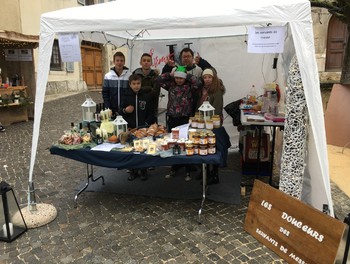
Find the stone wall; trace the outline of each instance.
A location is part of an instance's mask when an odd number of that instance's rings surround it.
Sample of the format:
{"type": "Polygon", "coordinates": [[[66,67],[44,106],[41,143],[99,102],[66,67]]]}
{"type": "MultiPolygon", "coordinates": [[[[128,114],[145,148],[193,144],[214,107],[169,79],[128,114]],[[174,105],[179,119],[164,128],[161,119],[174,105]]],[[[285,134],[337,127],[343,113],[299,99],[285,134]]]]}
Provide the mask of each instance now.
{"type": "Polygon", "coordinates": [[[65,81],[52,81],[47,83],[46,95],[62,94],[67,93],[74,93],[83,92],[88,90],[85,82],[83,81],[69,80],[65,81]]]}

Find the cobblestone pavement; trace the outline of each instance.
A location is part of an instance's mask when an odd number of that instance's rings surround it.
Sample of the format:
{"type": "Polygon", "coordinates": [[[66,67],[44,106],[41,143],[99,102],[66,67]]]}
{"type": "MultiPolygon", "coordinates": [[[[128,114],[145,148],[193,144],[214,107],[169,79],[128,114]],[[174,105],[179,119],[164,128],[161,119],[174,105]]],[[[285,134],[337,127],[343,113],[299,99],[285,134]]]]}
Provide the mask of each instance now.
{"type": "MultiPolygon", "coordinates": [[[[80,195],[78,209],[74,208],[75,187],[83,180],[86,172],[84,164],[50,154],[48,148],[57,141],[65,129],[69,129],[71,122],[78,122],[81,115],[81,104],[86,99],[83,93],[45,103],[42,119],[36,163],[34,171],[34,179],[38,203],[45,203],[54,205],[58,211],[57,219],[45,226],[30,230],[11,243],[0,242],[0,263],[260,263],[286,263],[242,229],[250,195],[243,196],[241,205],[230,205],[207,200],[204,208],[202,225],[197,224],[197,217],[200,201],[176,200],[117,194],[87,192],[80,195]]],[[[0,179],[6,181],[13,187],[21,205],[25,206],[27,199],[26,193],[29,170],[33,121],[9,125],[4,133],[0,133],[0,179]]],[[[350,202],[347,196],[340,191],[338,187],[332,184],[332,191],[337,217],[342,220],[350,210],[350,202]]],[[[229,157],[229,169],[234,168],[239,169],[239,158],[237,152],[231,151],[229,157]]],[[[95,102],[101,102],[101,93],[90,93],[95,102]]]]}

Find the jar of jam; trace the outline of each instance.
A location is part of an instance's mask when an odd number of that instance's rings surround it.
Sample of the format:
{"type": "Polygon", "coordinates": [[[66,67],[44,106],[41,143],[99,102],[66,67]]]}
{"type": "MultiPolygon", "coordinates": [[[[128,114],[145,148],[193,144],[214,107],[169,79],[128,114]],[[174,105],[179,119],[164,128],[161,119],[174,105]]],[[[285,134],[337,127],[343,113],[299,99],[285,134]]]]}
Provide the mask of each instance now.
{"type": "Polygon", "coordinates": [[[194,133],[192,138],[193,140],[192,139],[193,143],[194,144],[199,144],[200,138],[200,137],[198,133],[194,133]]]}
{"type": "Polygon", "coordinates": [[[208,133],[208,144],[216,144],[216,138],[215,134],[211,132],[212,133],[208,133]]]}
{"type": "Polygon", "coordinates": [[[219,128],[221,125],[221,120],[219,115],[213,115],[211,119],[213,122],[213,127],[215,128],[219,128]]]}
{"type": "Polygon", "coordinates": [[[196,129],[190,128],[188,131],[188,139],[192,141],[193,141],[193,136],[196,132],[196,129]]]}
{"type": "Polygon", "coordinates": [[[166,151],[167,150],[169,149],[168,142],[165,141],[161,143],[161,146],[162,150],[166,151]]]}
{"type": "Polygon", "coordinates": [[[191,122],[191,127],[193,128],[197,128],[198,126],[198,122],[196,118],[193,118],[191,122]]]}
{"type": "Polygon", "coordinates": [[[187,156],[191,156],[194,155],[194,147],[192,143],[192,141],[186,141],[185,145],[186,149],[185,147],[186,154],[187,156]]]}
{"type": "Polygon", "coordinates": [[[168,145],[168,149],[169,149],[173,148],[176,142],[176,140],[174,139],[170,139],[167,141],[168,145]]]}
{"type": "Polygon", "coordinates": [[[183,139],[178,140],[177,142],[179,146],[182,151],[185,151],[185,140],[183,139]]]}
{"type": "Polygon", "coordinates": [[[179,139],[179,133],[180,129],[178,128],[172,128],[171,132],[172,130],[172,138],[175,139],[179,139]]]}
{"type": "Polygon", "coordinates": [[[203,119],[201,119],[197,120],[198,124],[197,122],[197,128],[200,129],[204,129],[205,125],[205,123],[203,119]]]}
{"type": "Polygon", "coordinates": [[[214,128],[213,121],[212,120],[208,120],[205,122],[205,126],[207,130],[212,130],[214,128]]]}
{"type": "Polygon", "coordinates": [[[215,144],[208,144],[208,154],[215,154],[216,152],[216,148],[215,144]]]}
{"type": "Polygon", "coordinates": [[[207,144],[203,145],[205,144],[200,144],[199,149],[199,155],[204,156],[208,155],[208,151],[207,144]]]}
{"type": "Polygon", "coordinates": [[[203,133],[202,135],[201,133],[199,140],[199,144],[203,145],[207,145],[208,143],[208,139],[207,134],[203,133]]]}
{"type": "Polygon", "coordinates": [[[199,153],[199,144],[193,144],[194,154],[198,155],[199,153]]]}

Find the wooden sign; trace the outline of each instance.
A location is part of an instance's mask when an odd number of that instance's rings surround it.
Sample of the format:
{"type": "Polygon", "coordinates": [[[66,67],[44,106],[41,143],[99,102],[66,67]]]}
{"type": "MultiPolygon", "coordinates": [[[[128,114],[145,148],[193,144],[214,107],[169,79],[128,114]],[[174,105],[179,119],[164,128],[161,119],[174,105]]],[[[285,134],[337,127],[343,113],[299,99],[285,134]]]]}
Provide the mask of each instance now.
{"type": "Polygon", "coordinates": [[[289,263],[309,264],[312,263],[319,264],[326,263],[324,264],[334,263],[337,255],[338,248],[345,231],[346,225],[340,221],[327,215],[304,203],[258,180],[255,180],[244,225],[244,229],[258,240],[277,254],[289,263]]]}

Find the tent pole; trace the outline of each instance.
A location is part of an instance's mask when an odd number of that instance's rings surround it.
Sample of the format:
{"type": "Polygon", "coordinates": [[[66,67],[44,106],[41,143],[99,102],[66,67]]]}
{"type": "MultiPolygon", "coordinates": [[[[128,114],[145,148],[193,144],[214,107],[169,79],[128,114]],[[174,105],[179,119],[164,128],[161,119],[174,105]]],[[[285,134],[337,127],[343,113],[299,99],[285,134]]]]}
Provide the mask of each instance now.
{"type": "Polygon", "coordinates": [[[34,182],[33,181],[29,181],[28,184],[28,210],[31,212],[37,211],[36,201],[35,194],[34,182]]]}

